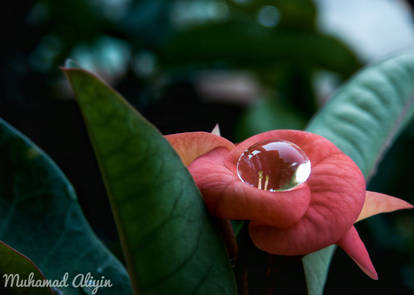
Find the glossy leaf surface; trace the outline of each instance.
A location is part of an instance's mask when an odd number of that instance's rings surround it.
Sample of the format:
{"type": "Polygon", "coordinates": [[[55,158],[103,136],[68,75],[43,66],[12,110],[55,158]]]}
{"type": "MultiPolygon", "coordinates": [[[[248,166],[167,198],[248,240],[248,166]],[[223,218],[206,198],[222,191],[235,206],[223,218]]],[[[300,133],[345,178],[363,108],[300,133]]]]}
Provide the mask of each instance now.
{"type": "Polygon", "coordinates": [[[236,294],[233,275],[224,246],[214,229],[205,209],[199,192],[190,175],[172,148],[160,133],[149,123],[116,92],[92,74],[82,70],[73,68],[64,70],[74,90],[91,138],[110,198],[116,220],[133,285],[136,294],[236,294]]]}

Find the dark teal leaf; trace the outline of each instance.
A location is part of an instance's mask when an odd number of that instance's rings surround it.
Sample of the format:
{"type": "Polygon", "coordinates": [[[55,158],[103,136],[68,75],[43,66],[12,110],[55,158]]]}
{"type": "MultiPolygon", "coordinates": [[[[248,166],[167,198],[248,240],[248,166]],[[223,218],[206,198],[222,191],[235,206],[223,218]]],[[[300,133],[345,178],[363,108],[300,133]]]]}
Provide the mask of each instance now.
{"type": "Polygon", "coordinates": [[[190,175],[175,152],[162,135],[118,94],[94,75],[79,69],[64,69],[76,95],[88,129],[90,138],[96,153],[110,199],[123,246],[125,256],[136,294],[236,294],[235,282],[224,245],[214,230],[210,219],[205,209],[201,196],[190,175]]]}
{"type": "MultiPolygon", "coordinates": [[[[73,188],[62,172],[49,157],[22,134],[0,119],[0,239],[18,251],[30,257],[43,273],[47,279],[60,280],[67,271],[71,278],[80,273],[85,274],[89,272],[96,278],[103,276],[113,282],[113,288],[99,289],[99,294],[131,294],[130,284],[127,272],[121,264],[97,238],[88,224],[81,211],[73,188]]],[[[82,290],[70,287],[64,290],[65,295],[84,294],[82,290]]]]}

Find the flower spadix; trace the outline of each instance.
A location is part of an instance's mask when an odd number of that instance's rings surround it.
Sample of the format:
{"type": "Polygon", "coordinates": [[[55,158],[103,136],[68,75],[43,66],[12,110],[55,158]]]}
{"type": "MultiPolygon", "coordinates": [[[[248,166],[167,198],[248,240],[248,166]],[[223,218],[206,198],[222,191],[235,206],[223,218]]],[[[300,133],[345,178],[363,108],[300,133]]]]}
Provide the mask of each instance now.
{"type": "Polygon", "coordinates": [[[358,166],[345,154],[332,143],[321,136],[307,132],[292,130],[276,130],[255,135],[236,145],[220,136],[203,132],[192,132],[165,136],[187,166],[203,196],[206,206],[211,214],[226,219],[250,221],[249,228],[250,237],[258,248],[271,254],[286,255],[304,255],[334,244],[343,248],[364,272],[372,278],[377,279],[377,275],[369,257],[368,253],[353,224],[357,221],[375,214],[413,207],[409,203],[396,198],[372,192],[367,192],[365,180],[358,166]]]}

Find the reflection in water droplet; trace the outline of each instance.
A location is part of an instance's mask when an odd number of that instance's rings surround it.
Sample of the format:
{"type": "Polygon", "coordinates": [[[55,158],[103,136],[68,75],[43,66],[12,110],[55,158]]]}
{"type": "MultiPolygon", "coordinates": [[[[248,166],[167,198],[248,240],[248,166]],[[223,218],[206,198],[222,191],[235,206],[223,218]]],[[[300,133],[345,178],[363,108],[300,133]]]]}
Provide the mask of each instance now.
{"type": "Polygon", "coordinates": [[[305,153],[296,145],[288,141],[279,140],[281,141],[268,141],[260,142],[249,147],[245,152],[241,154],[237,163],[237,172],[239,177],[242,181],[259,189],[273,192],[280,191],[290,190],[307,180],[311,171],[311,164],[309,159],[305,153]]]}

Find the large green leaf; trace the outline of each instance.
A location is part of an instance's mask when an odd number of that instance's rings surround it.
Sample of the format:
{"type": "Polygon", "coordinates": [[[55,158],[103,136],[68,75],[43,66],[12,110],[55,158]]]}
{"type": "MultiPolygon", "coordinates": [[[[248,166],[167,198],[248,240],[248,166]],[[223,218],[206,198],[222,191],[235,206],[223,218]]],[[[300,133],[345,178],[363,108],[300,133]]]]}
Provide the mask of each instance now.
{"type": "Polygon", "coordinates": [[[116,92],[92,74],[80,69],[73,68],[64,70],[75,92],[89,132],[109,195],[135,292],[141,294],[236,294],[236,289],[233,275],[223,243],[216,233],[207,214],[199,192],[190,175],[172,148],[160,133],[149,123],[116,92]]]}
{"type": "Polygon", "coordinates": [[[273,67],[283,64],[296,64],[324,69],[336,72],[346,76],[352,73],[359,68],[361,64],[351,50],[335,38],[319,33],[294,30],[280,29],[271,30],[253,22],[227,22],[201,26],[180,32],[173,36],[159,54],[162,63],[176,65],[188,64],[225,63],[256,68],[265,67],[273,67]]]}
{"type": "MultiPolygon", "coordinates": [[[[368,180],[375,172],[378,164],[387,148],[411,119],[414,112],[414,52],[408,52],[388,59],[365,69],[358,74],[342,88],[338,92],[314,118],[308,126],[307,130],[321,135],[330,140],[354,160],[368,180]]],[[[310,295],[322,294],[329,267],[330,258],[334,252],[333,250],[322,250],[307,256],[303,259],[310,295]]]]}
{"type": "MultiPolygon", "coordinates": [[[[90,272],[96,278],[103,276],[112,281],[113,287],[100,289],[99,294],[131,294],[128,275],[124,268],[121,264],[97,238],[88,224],[81,211],[73,188],[61,171],[49,157],[22,134],[0,119],[0,239],[15,249],[31,258],[44,274],[47,279],[61,280],[66,272],[70,274],[69,283],[76,274],[86,274],[90,272]]],[[[71,287],[63,289],[65,294],[92,294],[86,290],[71,287]]]]}
{"type": "Polygon", "coordinates": [[[30,294],[37,295],[52,295],[52,290],[48,287],[31,288],[18,286],[19,280],[28,280],[32,274],[34,281],[41,281],[45,279],[43,275],[33,262],[28,258],[0,240],[0,282],[2,290],[2,294],[18,295],[28,294],[30,289],[30,294]]]}

